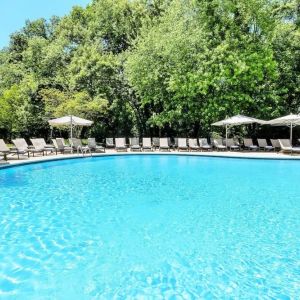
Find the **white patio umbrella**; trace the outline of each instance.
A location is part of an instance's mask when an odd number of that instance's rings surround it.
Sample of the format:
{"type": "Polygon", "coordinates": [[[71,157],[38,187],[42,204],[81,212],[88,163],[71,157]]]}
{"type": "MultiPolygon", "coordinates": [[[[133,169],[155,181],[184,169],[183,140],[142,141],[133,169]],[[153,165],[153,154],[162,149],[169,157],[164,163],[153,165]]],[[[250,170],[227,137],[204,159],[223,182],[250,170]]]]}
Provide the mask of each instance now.
{"type": "Polygon", "coordinates": [[[300,115],[292,114],[289,115],[271,120],[266,122],[265,124],[269,124],[273,126],[286,126],[290,127],[290,143],[292,144],[293,127],[300,125],[300,115]]]}
{"type": "Polygon", "coordinates": [[[226,145],[227,147],[228,131],[229,127],[239,125],[243,125],[255,123],[261,124],[265,124],[266,122],[266,121],[242,115],[238,115],[231,117],[214,123],[211,125],[216,126],[225,126],[226,128],[226,145]]]}
{"type": "Polygon", "coordinates": [[[71,115],[67,116],[65,116],[60,118],[49,120],[48,122],[52,127],[69,126],[70,126],[70,136],[72,139],[73,135],[73,127],[76,126],[91,126],[93,123],[93,121],[88,120],[84,119],[71,115]]]}

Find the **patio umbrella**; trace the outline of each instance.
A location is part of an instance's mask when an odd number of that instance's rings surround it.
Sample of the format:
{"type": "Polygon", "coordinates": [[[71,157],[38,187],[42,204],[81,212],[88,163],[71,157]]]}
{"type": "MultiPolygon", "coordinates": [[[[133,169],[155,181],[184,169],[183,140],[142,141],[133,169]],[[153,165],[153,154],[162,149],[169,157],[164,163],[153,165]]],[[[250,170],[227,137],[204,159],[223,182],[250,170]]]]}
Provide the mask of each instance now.
{"type": "Polygon", "coordinates": [[[261,124],[265,124],[266,122],[266,121],[242,115],[238,115],[231,117],[214,123],[211,125],[216,126],[225,126],[226,128],[226,145],[227,147],[228,132],[228,128],[231,126],[242,125],[256,123],[261,124]]]}
{"type": "Polygon", "coordinates": [[[286,126],[290,127],[290,143],[292,144],[293,127],[300,125],[300,115],[292,114],[289,115],[271,120],[266,122],[265,124],[269,124],[273,126],[286,126]]]}
{"type": "Polygon", "coordinates": [[[65,116],[60,118],[49,120],[48,123],[53,127],[66,126],[70,126],[70,136],[72,139],[73,135],[73,127],[76,126],[91,126],[93,123],[93,121],[91,121],[84,119],[71,115],[67,116],[65,116]]]}

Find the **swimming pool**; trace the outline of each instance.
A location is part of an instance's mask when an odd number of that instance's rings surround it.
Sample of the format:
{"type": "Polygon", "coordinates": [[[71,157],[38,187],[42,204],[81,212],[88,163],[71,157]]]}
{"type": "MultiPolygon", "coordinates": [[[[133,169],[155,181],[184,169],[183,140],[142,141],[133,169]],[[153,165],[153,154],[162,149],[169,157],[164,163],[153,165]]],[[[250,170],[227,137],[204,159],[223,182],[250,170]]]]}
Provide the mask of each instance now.
{"type": "Polygon", "coordinates": [[[194,299],[200,297],[207,299],[286,299],[299,297],[300,285],[300,208],[299,161],[259,160],[159,155],[125,155],[94,158],[76,159],[33,164],[0,170],[0,299],[73,299],[177,299],[194,299]]]}

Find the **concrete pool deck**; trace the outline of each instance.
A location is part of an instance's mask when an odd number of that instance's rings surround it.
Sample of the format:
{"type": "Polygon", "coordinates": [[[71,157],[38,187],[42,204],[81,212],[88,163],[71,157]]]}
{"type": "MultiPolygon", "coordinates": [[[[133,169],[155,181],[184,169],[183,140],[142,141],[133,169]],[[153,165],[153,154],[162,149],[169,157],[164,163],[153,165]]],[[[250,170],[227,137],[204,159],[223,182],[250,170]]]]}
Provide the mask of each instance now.
{"type": "MultiPolygon", "coordinates": [[[[167,155],[182,155],[199,156],[212,157],[235,158],[260,159],[292,160],[300,160],[300,155],[293,154],[295,155],[286,154],[275,152],[248,152],[250,151],[232,152],[228,151],[224,152],[213,151],[207,152],[187,152],[169,151],[171,152],[164,151],[142,152],[133,152],[129,150],[126,152],[117,152],[112,149],[107,149],[106,153],[92,153],[92,157],[103,157],[107,156],[116,155],[114,156],[121,155],[158,155],[162,154],[167,155]]],[[[85,157],[91,157],[89,153],[83,156],[84,155],[75,153],[77,154],[53,154],[42,156],[39,155],[34,157],[20,156],[19,161],[16,156],[9,157],[8,161],[1,160],[0,168],[40,162],[55,160],[68,159],[73,159],[85,157]]]]}

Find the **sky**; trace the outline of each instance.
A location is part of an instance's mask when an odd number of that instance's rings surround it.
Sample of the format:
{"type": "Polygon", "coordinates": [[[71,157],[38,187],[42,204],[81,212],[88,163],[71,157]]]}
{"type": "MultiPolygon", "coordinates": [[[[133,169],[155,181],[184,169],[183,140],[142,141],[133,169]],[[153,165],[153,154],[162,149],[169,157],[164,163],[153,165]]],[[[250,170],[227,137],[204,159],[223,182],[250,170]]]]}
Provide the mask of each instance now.
{"type": "Polygon", "coordinates": [[[40,18],[45,18],[47,19],[54,15],[62,16],[68,13],[74,5],[86,6],[91,0],[0,0],[0,10],[1,14],[0,19],[0,48],[8,46],[10,34],[20,29],[24,26],[26,20],[34,20],[40,18]]]}

